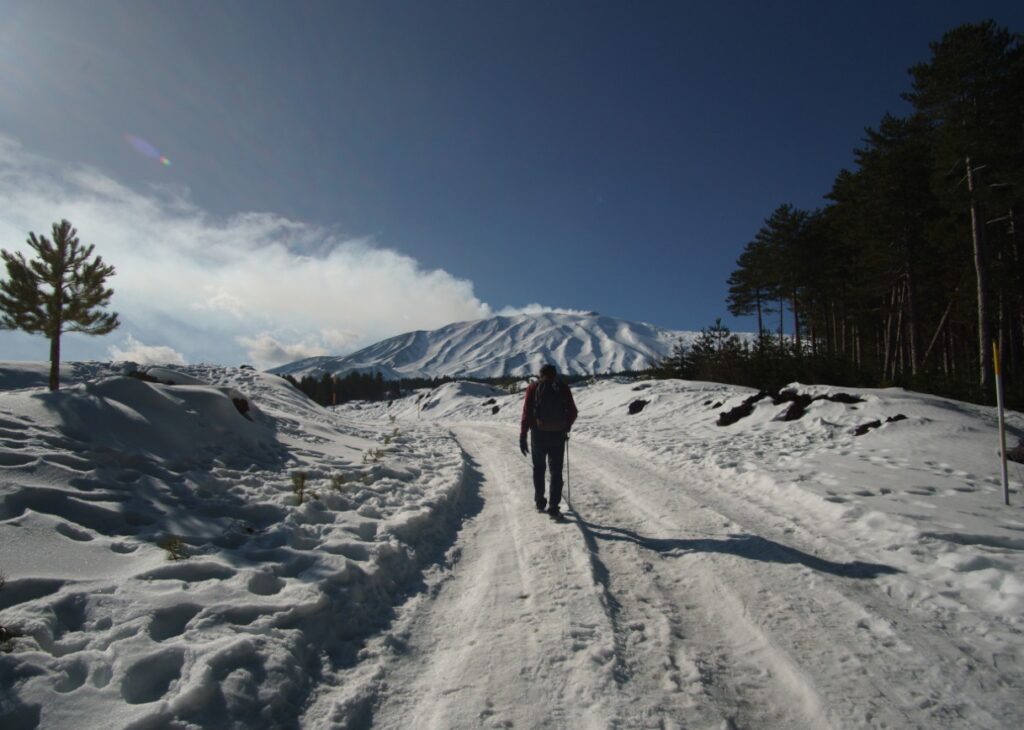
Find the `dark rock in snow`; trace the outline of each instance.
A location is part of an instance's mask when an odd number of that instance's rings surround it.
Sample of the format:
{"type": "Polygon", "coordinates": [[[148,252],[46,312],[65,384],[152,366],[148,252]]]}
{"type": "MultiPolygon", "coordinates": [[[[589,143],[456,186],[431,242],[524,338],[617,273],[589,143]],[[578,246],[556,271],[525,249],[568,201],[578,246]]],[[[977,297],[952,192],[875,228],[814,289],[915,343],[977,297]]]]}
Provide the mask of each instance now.
{"type": "MultiPolygon", "coordinates": [[[[776,420],[785,421],[797,420],[803,417],[811,403],[821,400],[826,400],[845,404],[849,404],[862,402],[861,397],[845,393],[812,396],[800,393],[793,389],[785,389],[774,393],[763,391],[746,399],[741,405],[720,415],[716,425],[723,426],[730,425],[747,416],[753,412],[753,404],[766,397],[771,397],[774,405],[791,404],[788,409],[776,420]]],[[[722,403],[716,403],[712,408],[719,408],[722,403]]],[[[710,402],[706,400],[705,405],[710,402]]]]}
{"type": "Polygon", "coordinates": [[[126,373],[127,376],[144,382],[168,385],[175,385],[171,380],[161,380],[145,372],[139,371],[134,371],[126,373]]]}
{"type": "Polygon", "coordinates": [[[1024,463],[1024,439],[1020,439],[1017,446],[1007,451],[1007,459],[1019,463],[1024,463]]]}
{"type": "Polygon", "coordinates": [[[864,435],[870,430],[881,426],[881,420],[873,420],[857,427],[852,431],[853,435],[858,436],[864,435]]]}
{"type": "Polygon", "coordinates": [[[239,413],[247,419],[252,420],[248,413],[250,409],[248,401],[243,398],[233,398],[232,401],[239,413]]]}
{"type": "Polygon", "coordinates": [[[796,390],[788,389],[781,390],[772,395],[773,404],[778,405],[788,402],[793,402],[800,398],[806,398],[810,399],[810,396],[801,396],[796,390]]]}
{"type": "Polygon", "coordinates": [[[748,416],[753,412],[754,404],[759,401],[770,395],[767,391],[762,391],[757,394],[747,398],[738,406],[728,411],[721,413],[716,423],[719,426],[726,426],[731,425],[748,416]]]}
{"type": "Polygon", "coordinates": [[[630,403],[628,407],[628,411],[630,415],[636,414],[642,411],[649,401],[639,399],[630,403]]]}
{"type": "Polygon", "coordinates": [[[783,402],[790,402],[791,404],[780,418],[783,421],[792,421],[800,419],[805,415],[807,407],[817,399],[805,394],[799,394],[793,391],[783,391],[772,401],[777,405],[783,402]]]}
{"type": "MultiPolygon", "coordinates": [[[[883,422],[879,420],[873,420],[855,428],[852,432],[855,436],[860,436],[866,434],[869,430],[880,427],[883,422]]],[[[887,417],[884,423],[891,423],[908,419],[904,414],[898,414],[895,416],[887,417]]]]}
{"type": "Polygon", "coordinates": [[[496,405],[494,405],[491,411],[492,415],[496,414],[500,411],[500,406],[496,405]]]}
{"type": "Polygon", "coordinates": [[[494,405],[496,403],[496,399],[494,398],[490,398],[483,403],[484,406],[494,405]]]}
{"type": "Polygon", "coordinates": [[[800,393],[791,389],[781,391],[773,397],[774,404],[779,405],[786,402],[793,403],[779,420],[786,421],[798,420],[805,414],[808,407],[812,402],[823,400],[845,404],[862,403],[861,397],[845,393],[838,393],[830,395],[822,395],[812,396],[800,393]]]}

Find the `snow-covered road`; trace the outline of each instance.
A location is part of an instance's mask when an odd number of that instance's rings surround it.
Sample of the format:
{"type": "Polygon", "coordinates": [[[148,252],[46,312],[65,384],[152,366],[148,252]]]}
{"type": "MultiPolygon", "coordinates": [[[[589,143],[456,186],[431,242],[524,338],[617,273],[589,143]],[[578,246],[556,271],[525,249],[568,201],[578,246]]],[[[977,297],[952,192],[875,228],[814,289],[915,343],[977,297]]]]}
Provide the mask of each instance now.
{"type": "Polygon", "coordinates": [[[513,447],[516,433],[506,426],[456,427],[484,504],[459,535],[449,567],[437,575],[430,595],[411,603],[387,640],[391,649],[377,679],[373,727],[519,727],[999,727],[997,717],[1012,714],[1017,692],[938,626],[926,625],[887,595],[885,576],[897,573],[894,568],[841,555],[821,556],[796,547],[820,539],[788,529],[783,543],[769,514],[758,520],[749,505],[733,504],[713,484],[697,483],[697,472],[669,474],[628,452],[576,438],[571,444],[572,506],[563,525],[533,511],[528,464],[513,447]]]}

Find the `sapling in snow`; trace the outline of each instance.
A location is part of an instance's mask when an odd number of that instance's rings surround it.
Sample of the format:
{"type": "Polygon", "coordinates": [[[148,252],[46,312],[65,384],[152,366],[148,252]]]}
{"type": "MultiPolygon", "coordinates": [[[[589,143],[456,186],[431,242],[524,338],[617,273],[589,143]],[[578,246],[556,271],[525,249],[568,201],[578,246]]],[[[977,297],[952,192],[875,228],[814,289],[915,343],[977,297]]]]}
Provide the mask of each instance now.
{"type": "Polygon", "coordinates": [[[113,292],[105,286],[106,279],[115,273],[115,267],[105,264],[100,256],[92,257],[94,245],[82,246],[70,222],[63,220],[52,225],[52,241],[31,231],[27,243],[36,256],[28,260],[23,253],[0,250],[0,256],[6,266],[8,279],[0,280],[0,329],[19,329],[31,334],[42,334],[50,340],[50,365],[49,390],[59,390],[60,339],[63,332],[79,332],[91,335],[108,334],[119,326],[118,313],[101,311],[108,305],[113,292]]]}
{"type": "Polygon", "coordinates": [[[304,496],[306,488],[307,474],[305,471],[297,471],[292,474],[292,488],[297,497],[297,501],[298,505],[302,505],[304,500],[304,496]]]}
{"type": "Polygon", "coordinates": [[[158,546],[166,551],[168,555],[168,560],[175,561],[189,558],[189,556],[186,551],[186,547],[184,542],[180,537],[171,535],[160,542],[158,546]]]}

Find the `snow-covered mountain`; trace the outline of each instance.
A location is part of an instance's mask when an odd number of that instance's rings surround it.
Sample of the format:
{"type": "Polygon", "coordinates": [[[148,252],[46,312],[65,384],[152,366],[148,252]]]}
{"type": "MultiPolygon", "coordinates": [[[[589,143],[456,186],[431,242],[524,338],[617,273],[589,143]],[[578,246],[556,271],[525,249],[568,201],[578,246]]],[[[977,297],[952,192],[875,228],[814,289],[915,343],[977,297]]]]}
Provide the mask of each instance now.
{"type": "Polygon", "coordinates": [[[667,356],[680,339],[689,343],[698,333],[664,329],[650,324],[633,322],[601,315],[595,312],[546,312],[538,314],[519,314],[451,324],[437,330],[411,332],[387,339],[346,356],[323,356],[307,358],[275,368],[270,372],[301,377],[307,375],[319,376],[326,372],[341,374],[353,371],[382,373],[385,378],[460,376],[493,377],[534,374],[544,362],[554,363],[562,373],[573,374],[603,373],[646,369],[667,356]]]}

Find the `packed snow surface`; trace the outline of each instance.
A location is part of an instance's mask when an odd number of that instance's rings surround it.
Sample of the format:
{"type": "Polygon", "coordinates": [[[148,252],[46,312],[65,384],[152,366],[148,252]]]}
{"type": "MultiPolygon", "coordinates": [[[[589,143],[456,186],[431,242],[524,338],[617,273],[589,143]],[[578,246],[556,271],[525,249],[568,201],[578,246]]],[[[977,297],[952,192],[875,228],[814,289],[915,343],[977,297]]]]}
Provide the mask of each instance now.
{"type": "MultiPolygon", "coordinates": [[[[0,659],[1,727],[626,728],[1019,728],[1024,722],[1024,514],[1020,467],[1011,463],[1012,506],[1002,506],[994,409],[896,390],[845,389],[852,398],[814,400],[798,420],[784,420],[792,405],[764,398],[732,426],[717,426],[718,417],[753,394],[746,389],[701,382],[607,380],[575,386],[580,415],[570,442],[565,520],[558,524],[533,509],[529,461],[517,451],[521,395],[462,381],[387,402],[321,409],[278,377],[229,367],[150,368],[153,383],[124,376],[130,365],[74,364],[65,367],[66,388],[49,394],[43,367],[6,362],[0,369],[0,551],[0,624],[7,633],[0,659]],[[302,504],[293,487],[299,474],[306,478],[302,504]]],[[[837,396],[838,389],[792,384],[796,394],[837,396]]],[[[1011,440],[1024,434],[1024,416],[1010,413],[1011,440]]]]}
{"type": "Polygon", "coordinates": [[[307,375],[319,376],[326,372],[342,375],[350,371],[382,373],[388,379],[453,376],[476,377],[495,377],[535,374],[546,361],[555,364],[562,373],[587,374],[645,370],[667,357],[680,340],[689,343],[696,337],[695,333],[666,330],[649,324],[632,322],[592,313],[566,312],[547,312],[540,314],[520,314],[452,324],[437,330],[411,332],[388,339],[347,356],[308,358],[275,368],[272,372],[300,377],[307,375]]]}

